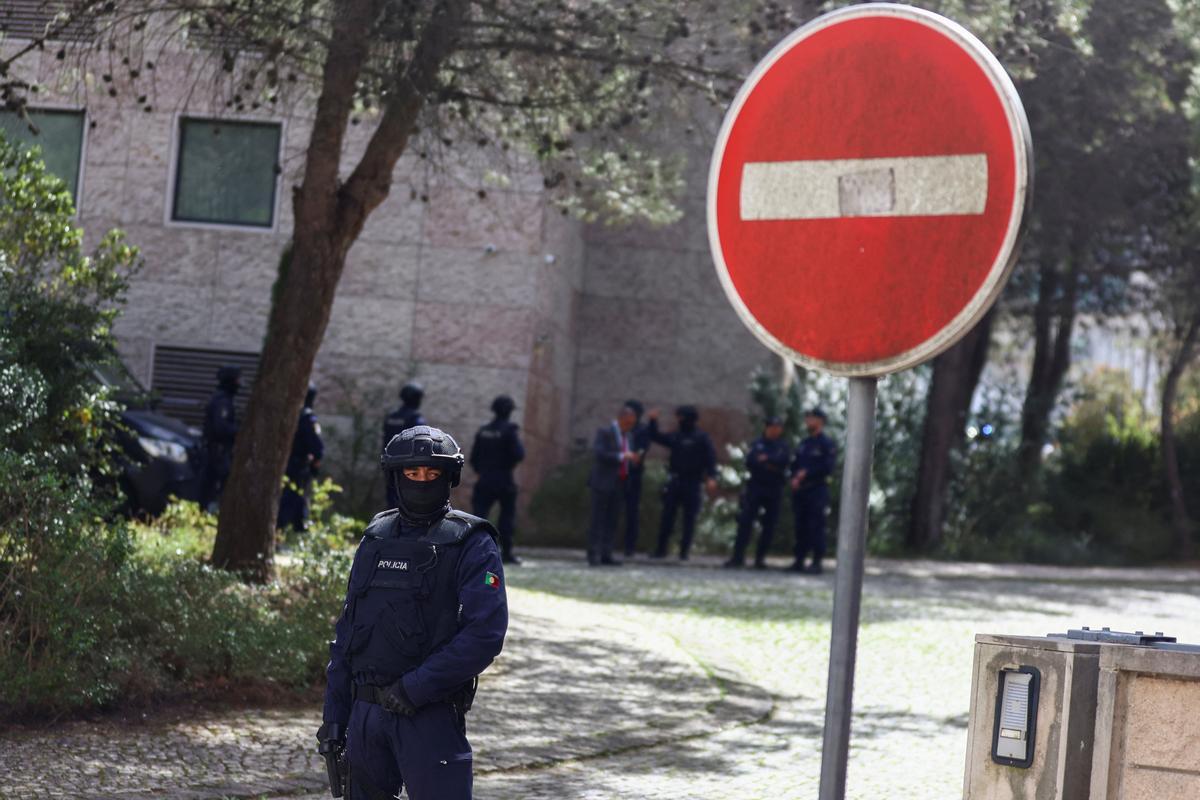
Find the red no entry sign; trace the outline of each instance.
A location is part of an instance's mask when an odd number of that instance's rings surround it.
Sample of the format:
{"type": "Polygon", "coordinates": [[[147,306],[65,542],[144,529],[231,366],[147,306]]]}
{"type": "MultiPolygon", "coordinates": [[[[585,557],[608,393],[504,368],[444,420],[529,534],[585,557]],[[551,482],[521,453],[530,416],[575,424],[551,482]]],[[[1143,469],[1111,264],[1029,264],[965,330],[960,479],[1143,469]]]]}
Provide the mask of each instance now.
{"type": "Polygon", "coordinates": [[[913,366],[948,348],[989,309],[1009,275],[1028,194],[1031,147],[1027,121],[1016,91],[1002,66],[974,36],[946,18],[906,6],[870,3],[826,15],[790,35],[755,68],[728,111],[711,162],[708,192],[708,226],[711,249],[724,289],[743,320],[769,347],[800,363],[843,375],[878,375],[913,366]]]}

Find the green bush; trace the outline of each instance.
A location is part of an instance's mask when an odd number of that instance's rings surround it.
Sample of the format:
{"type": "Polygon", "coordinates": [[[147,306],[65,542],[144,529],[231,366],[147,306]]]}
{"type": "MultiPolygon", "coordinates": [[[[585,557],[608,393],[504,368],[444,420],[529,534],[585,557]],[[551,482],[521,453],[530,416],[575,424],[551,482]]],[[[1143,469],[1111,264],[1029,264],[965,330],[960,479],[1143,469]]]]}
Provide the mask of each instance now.
{"type": "MultiPolygon", "coordinates": [[[[940,555],[957,559],[1042,562],[1070,564],[1127,564],[1152,562],[1168,557],[1172,546],[1156,419],[1144,411],[1125,374],[1103,369],[1083,380],[1075,390],[1075,400],[1057,429],[1057,445],[1032,486],[1015,474],[1019,427],[1019,407],[985,403],[984,416],[998,428],[992,440],[974,440],[955,458],[945,534],[940,555]]],[[[1192,436],[1185,428],[1180,437],[1181,461],[1200,453],[1200,436],[1192,436]]]]}
{"type": "Polygon", "coordinates": [[[0,716],[54,713],[132,703],[235,684],[272,686],[285,690],[304,689],[320,681],[328,657],[327,642],[343,600],[352,554],[343,529],[319,522],[282,558],[277,582],[253,587],[205,563],[215,535],[215,518],[196,509],[195,503],[175,502],[155,522],[96,528],[42,557],[10,601],[12,627],[6,627],[6,647],[0,649],[0,716]]]}

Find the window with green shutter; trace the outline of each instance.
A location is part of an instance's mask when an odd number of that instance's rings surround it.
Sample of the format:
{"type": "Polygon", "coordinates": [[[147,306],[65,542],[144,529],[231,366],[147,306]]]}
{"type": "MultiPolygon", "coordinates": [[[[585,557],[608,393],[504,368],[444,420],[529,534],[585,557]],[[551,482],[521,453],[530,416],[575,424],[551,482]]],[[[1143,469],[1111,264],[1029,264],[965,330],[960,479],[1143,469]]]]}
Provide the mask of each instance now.
{"type": "Polygon", "coordinates": [[[281,133],[280,124],[182,118],[180,125],[172,217],[176,221],[250,226],[269,228],[273,226],[281,133]]]}
{"type": "Polygon", "coordinates": [[[0,131],[11,141],[29,147],[39,147],[47,170],[64,181],[77,202],[85,115],[81,110],[27,109],[28,121],[12,111],[0,110],[0,131]]]}

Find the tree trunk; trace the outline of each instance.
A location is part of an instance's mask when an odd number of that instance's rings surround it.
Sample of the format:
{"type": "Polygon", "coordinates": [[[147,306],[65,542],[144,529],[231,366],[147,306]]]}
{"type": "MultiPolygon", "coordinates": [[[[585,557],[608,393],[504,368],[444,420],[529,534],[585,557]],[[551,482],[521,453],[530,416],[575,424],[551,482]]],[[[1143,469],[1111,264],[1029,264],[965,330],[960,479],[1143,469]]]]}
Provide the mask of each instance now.
{"type": "Polygon", "coordinates": [[[1194,553],[1194,545],[1192,537],[1192,523],[1185,500],[1178,460],[1177,445],[1174,424],[1174,407],[1180,379],[1194,356],[1200,332],[1200,317],[1196,317],[1191,323],[1179,348],[1172,359],[1164,382],[1161,409],[1161,430],[1163,465],[1172,509],[1172,527],[1175,535],[1176,555],[1182,559],[1190,559],[1194,553]]]}
{"type": "Polygon", "coordinates": [[[1020,475],[1030,478],[1036,474],[1041,462],[1041,452],[1047,437],[1050,416],[1070,364],[1070,346],[1075,318],[1079,278],[1078,259],[1073,256],[1059,296],[1060,278],[1056,266],[1043,264],[1034,316],[1035,348],[1033,365],[1022,412],[1022,437],[1017,456],[1020,475]]]}
{"type": "Polygon", "coordinates": [[[355,95],[355,86],[368,53],[371,28],[380,13],[382,0],[346,0],[338,3],[308,150],[303,183],[294,195],[295,222],[290,260],[280,271],[258,377],[235,447],[231,472],[225,488],[212,560],[215,566],[239,572],[252,581],[268,581],[273,573],[274,530],[283,474],[312,366],[324,335],[347,254],[370,214],[388,195],[395,165],[405,149],[427,95],[436,87],[437,70],[452,48],[465,8],[464,0],[447,0],[436,7],[408,63],[402,65],[382,117],[359,162],[344,184],[337,181],[342,145],[355,95]]]}
{"type": "Polygon", "coordinates": [[[962,444],[963,430],[973,397],[987,359],[993,315],[990,311],[980,322],[957,343],[934,360],[932,380],[927,401],[916,487],[912,502],[907,541],[909,547],[916,550],[930,549],[940,541],[944,526],[946,494],[950,477],[950,459],[953,450],[962,444]]]}

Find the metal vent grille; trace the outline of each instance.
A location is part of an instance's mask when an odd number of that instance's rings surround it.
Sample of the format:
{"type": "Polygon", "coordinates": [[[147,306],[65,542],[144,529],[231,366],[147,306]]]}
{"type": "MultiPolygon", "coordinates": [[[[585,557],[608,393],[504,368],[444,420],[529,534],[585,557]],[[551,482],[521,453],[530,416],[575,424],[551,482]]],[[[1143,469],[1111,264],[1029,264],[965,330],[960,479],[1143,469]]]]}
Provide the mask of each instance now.
{"type": "Polygon", "coordinates": [[[1001,724],[1003,728],[1024,734],[1027,730],[1030,693],[1030,686],[1031,676],[1022,674],[1006,673],[1004,686],[1001,724]]]}
{"type": "Polygon", "coordinates": [[[189,424],[199,426],[203,424],[205,406],[217,387],[216,372],[223,365],[240,366],[242,389],[234,401],[240,418],[244,418],[248,398],[256,380],[260,357],[258,353],[223,350],[190,348],[159,345],[155,347],[154,354],[151,388],[161,399],[160,409],[163,413],[189,424]]]}
{"type": "Polygon", "coordinates": [[[77,2],[38,0],[0,0],[0,34],[13,38],[36,39],[44,36],[51,40],[79,42],[86,42],[94,39],[94,28],[89,18],[73,18],[81,4],[77,2]]]}

